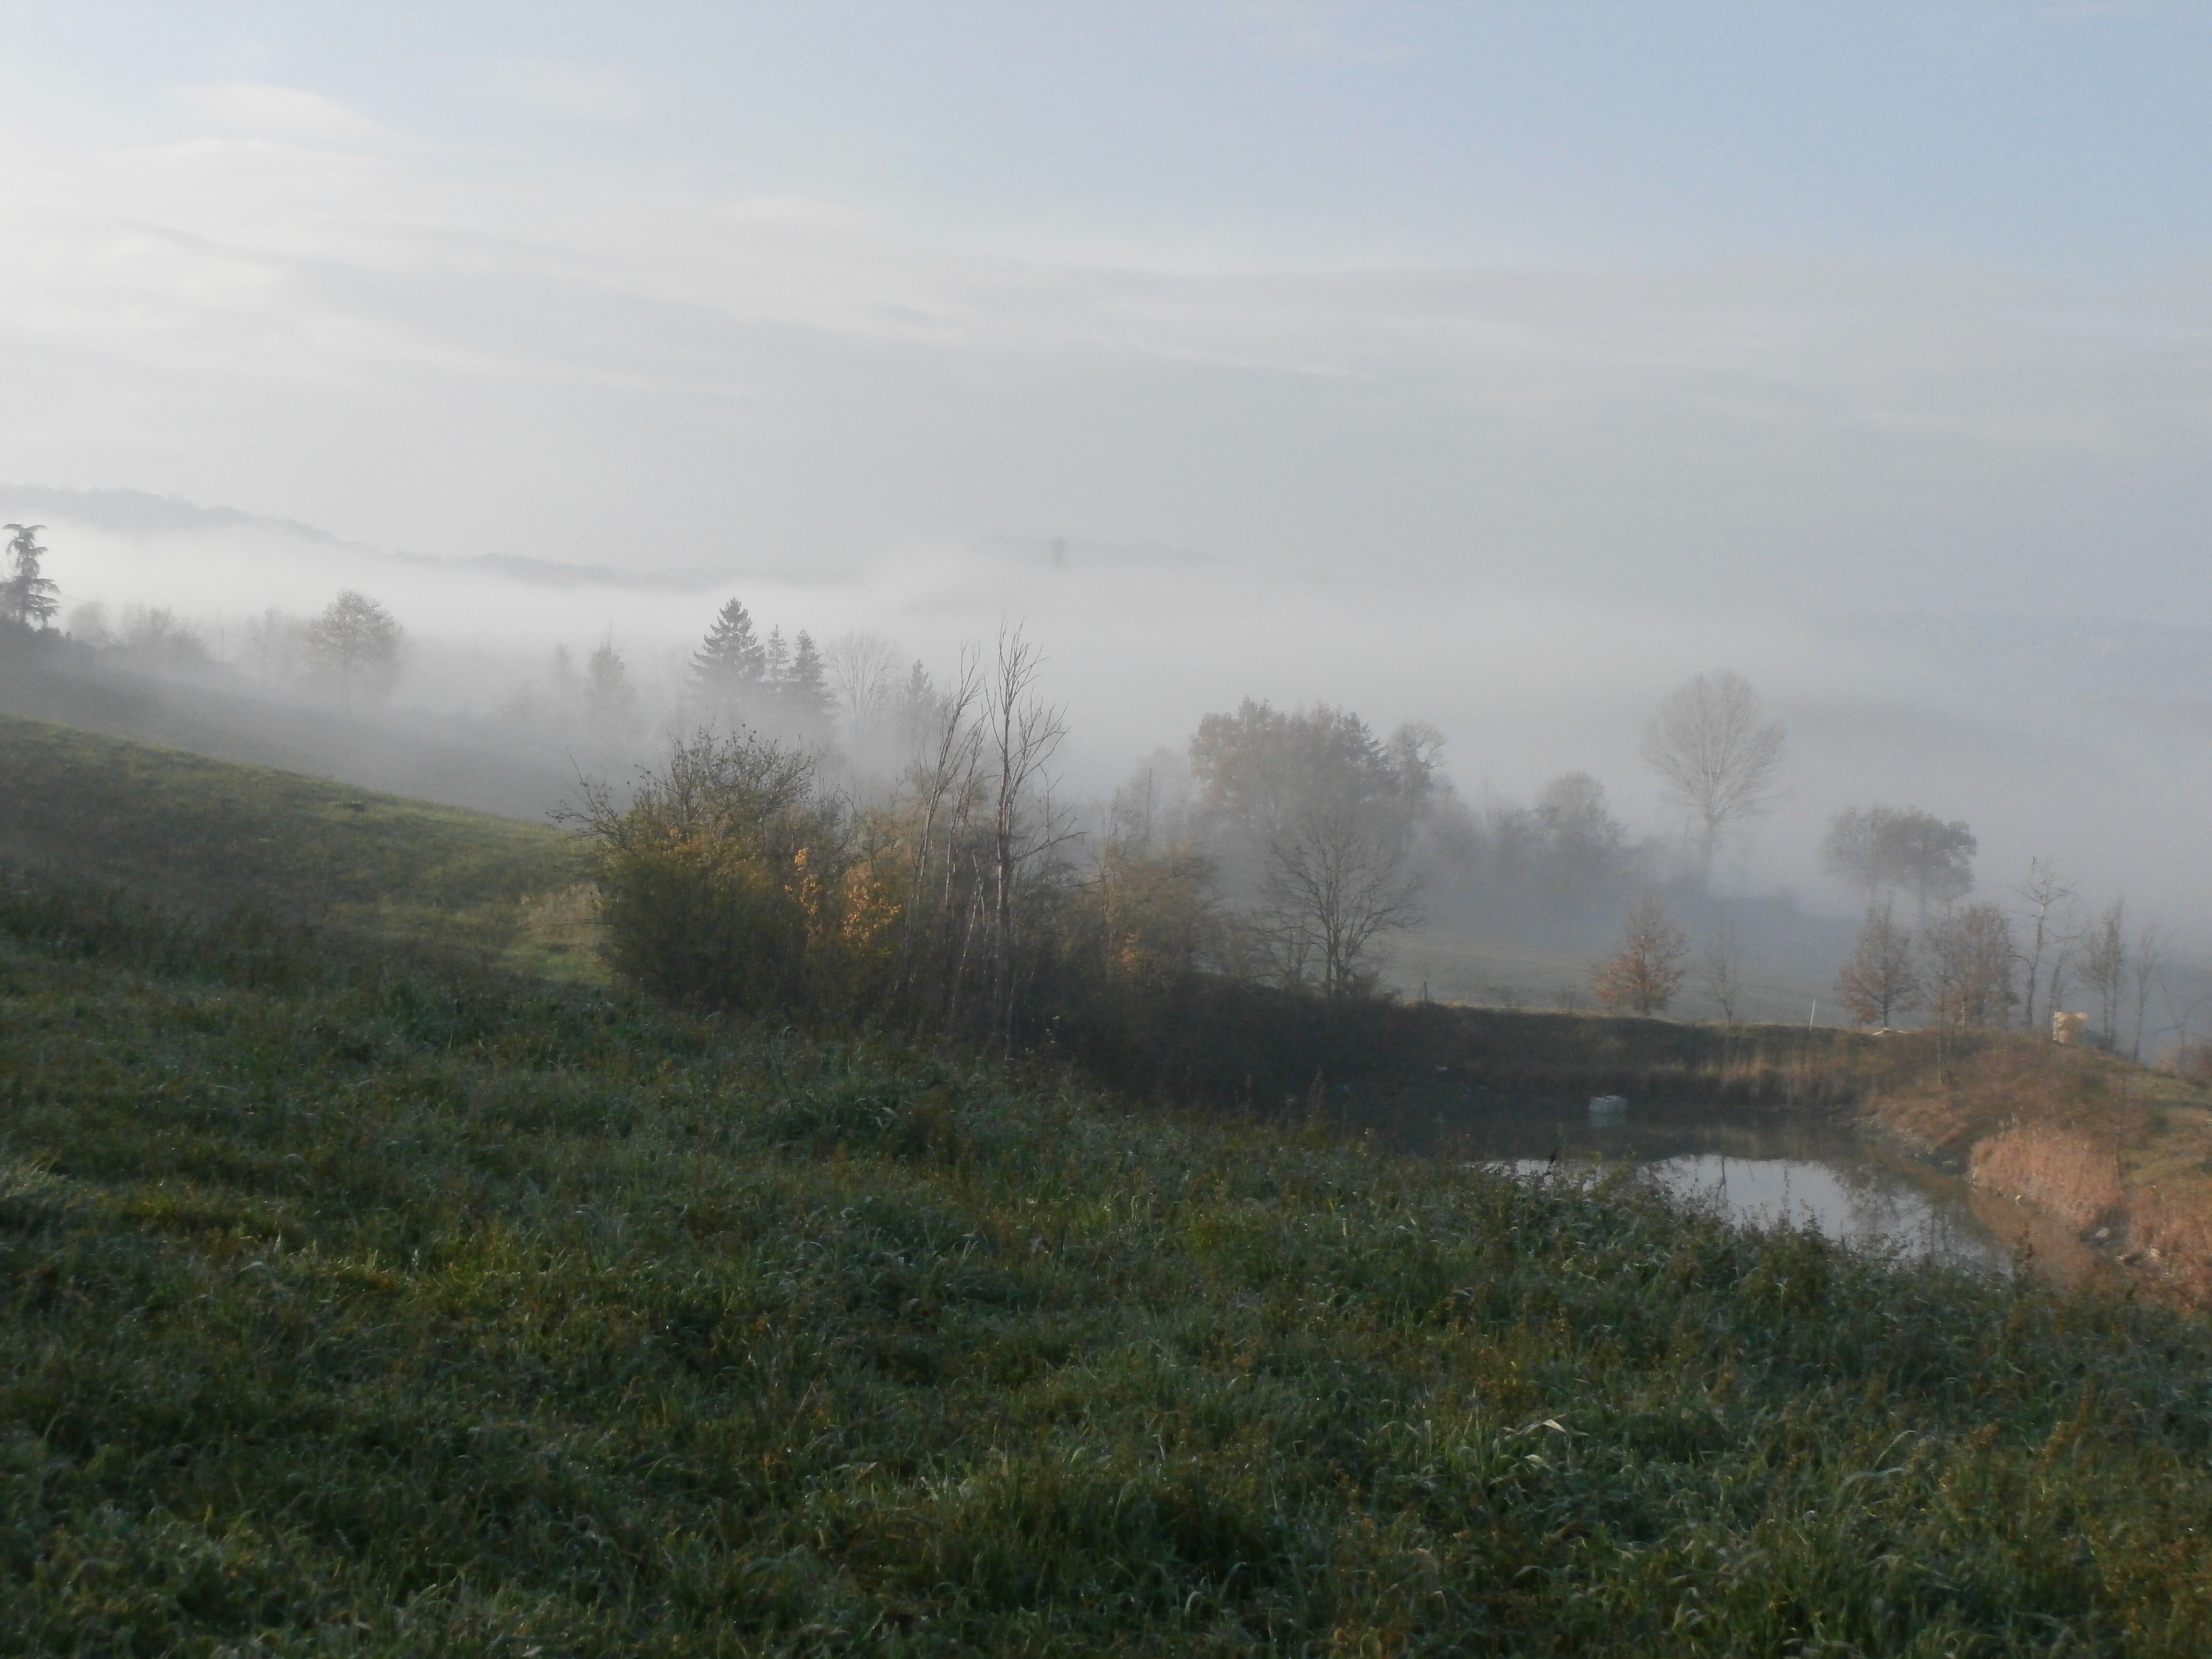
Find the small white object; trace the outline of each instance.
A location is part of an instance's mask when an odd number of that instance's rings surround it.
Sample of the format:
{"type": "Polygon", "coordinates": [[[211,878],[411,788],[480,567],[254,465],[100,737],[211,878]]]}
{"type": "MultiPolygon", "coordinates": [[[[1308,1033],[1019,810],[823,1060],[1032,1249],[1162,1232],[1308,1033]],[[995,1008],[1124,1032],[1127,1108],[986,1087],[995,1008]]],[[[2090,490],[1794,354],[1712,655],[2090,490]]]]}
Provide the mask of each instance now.
{"type": "Polygon", "coordinates": [[[1589,1103],[1589,1115],[1593,1121],[1608,1121],[1626,1119],[1629,1103],[1626,1097],[1616,1095],[1593,1097],[1589,1103]]]}

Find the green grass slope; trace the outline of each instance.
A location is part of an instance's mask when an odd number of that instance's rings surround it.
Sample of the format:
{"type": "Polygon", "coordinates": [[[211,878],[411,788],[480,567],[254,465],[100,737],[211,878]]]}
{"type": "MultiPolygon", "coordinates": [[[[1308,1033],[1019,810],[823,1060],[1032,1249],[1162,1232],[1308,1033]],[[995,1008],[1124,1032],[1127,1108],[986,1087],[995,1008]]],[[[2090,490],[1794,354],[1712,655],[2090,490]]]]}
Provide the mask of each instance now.
{"type": "Polygon", "coordinates": [[[532,912],[578,878],[573,838],[553,827],[369,793],[319,778],[230,762],[56,725],[0,716],[0,857],[113,881],[171,907],[210,914],[247,904],[282,921],[503,951],[531,948],[532,912]]]}
{"type": "Polygon", "coordinates": [[[1802,1234],[1749,1237],[1633,1193],[1538,1186],[1310,1138],[1171,1121],[1012,1071],[675,1016],[365,936],[296,936],[258,919],[167,910],[116,890],[17,869],[0,881],[0,1651],[75,1654],[2200,1654],[2212,1609],[2212,1333],[2151,1308],[1867,1262],[1802,1234]]]}

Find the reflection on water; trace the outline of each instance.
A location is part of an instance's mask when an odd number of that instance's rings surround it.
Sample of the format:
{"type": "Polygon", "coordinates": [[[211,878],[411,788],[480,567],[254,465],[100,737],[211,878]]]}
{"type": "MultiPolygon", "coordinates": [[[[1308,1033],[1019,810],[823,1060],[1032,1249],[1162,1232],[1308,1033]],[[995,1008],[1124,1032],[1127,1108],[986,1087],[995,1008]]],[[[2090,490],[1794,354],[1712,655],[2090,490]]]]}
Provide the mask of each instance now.
{"type": "MultiPolygon", "coordinates": [[[[1707,1206],[1743,1224],[1809,1226],[1829,1237],[1867,1249],[1985,1270],[2009,1271],[2011,1230],[1984,1224],[1965,1183],[1889,1153],[1841,1122],[1810,1115],[1688,1103],[1631,1104],[1626,1113],[1591,1113],[1584,1102],[1553,1108],[1486,1102],[1452,1115],[1453,1138],[1474,1160],[1528,1176],[1590,1176],[1624,1162],[1683,1201],[1707,1206]]],[[[2036,1257],[2048,1263],[2046,1242],[2038,1238],[2036,1257]]]]}
{"type": "MultiPolygon", "coordinates": [[[[1942,1194],[1904,1172],[1796,1158],[1744,1158],[1717,1154],[1683,1154],[1639,1165],[1650,1182],[1687,1203],[1716,1211],[1738,1224],[1763,1228],[1785,1224],[1814,1229],[1830,1237],[1864,1249],[1981,1269],[2008,1271],[2012,1256],[1980,1224],[1960,1194],[1942,1194]]],[[[1550,1171],[1572,1176],[1604,1167],[1592,1159],[1581,1158],[1554,1164],[1548,1160],[1504,1160],[1501,1166],[1532,1177],[1550,1171]]]]}

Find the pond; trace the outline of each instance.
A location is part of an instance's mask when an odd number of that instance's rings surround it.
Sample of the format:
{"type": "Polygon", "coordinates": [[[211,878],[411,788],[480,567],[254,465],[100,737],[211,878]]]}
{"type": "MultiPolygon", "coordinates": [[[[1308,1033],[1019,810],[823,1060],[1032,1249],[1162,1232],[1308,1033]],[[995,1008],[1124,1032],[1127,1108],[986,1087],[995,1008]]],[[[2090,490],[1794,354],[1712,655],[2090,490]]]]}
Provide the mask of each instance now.
{"type": "Polygon", "coordinates": [[[1980,1271],[2009,1273],[2023,1261],[2065,1282],[2101,1270],[2099,1255],[2055,1224],[1893,1151],[1842,1121],[1814,1115],[1697,1103],[1627,1103],[1625,1109],[1483,1101],[1462,1103],[1449,1115],[1451,1142],[1463,1158],[1533,1177],[1542,1173],[1589,1178],[1626,1163],[1662,1189],[1749,1225],[1799,1224],[1863,1248],[1980,1271]]]}

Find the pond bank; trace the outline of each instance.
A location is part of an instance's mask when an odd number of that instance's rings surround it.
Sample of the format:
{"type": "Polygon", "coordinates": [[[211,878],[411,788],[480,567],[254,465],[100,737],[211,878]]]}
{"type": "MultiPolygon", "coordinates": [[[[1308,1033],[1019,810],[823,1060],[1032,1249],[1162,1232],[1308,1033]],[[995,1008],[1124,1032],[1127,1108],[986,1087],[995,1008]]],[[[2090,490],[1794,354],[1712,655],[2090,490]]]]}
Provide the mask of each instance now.
{"type": "MultiPolygon", "coordinates": [[[[1328,1011],[1273,1048],[1263,1076],[1280,1113],[1297,1113],[1405,1147],[1468,1160],[1518,1162],[1579,1152],[1654,1165],[1671,1157],[1816,1157],[1832,1164],[1855,1161],[1849,1152],[1794,1151],[1763,1130],[1747,1141],[1738,1131],[1756,1116],[1830,1142],[1863,1139],[1962,1186],[1947,1201],[2039,1272],[2063,1283],[2112,1282],[2189,1305],[2212,1304],[2212,1091],[2167,1074],[2020,1033],[1864,1032],[1791,1026],[1749,1026],[1407,1004],[1328,1011]],[[1632,1108],[1611,1151],[1584,1146],[1590,1097],[1624,1095],[1632,1108]]],[[[1212,1050],[1213,1070],[1239,1064],[1270,1020],[1255,1006],[1252,1026],[1212,1050]]],[[[1248,1109],[1266,1116],[1270,1096],[1253,1087],[1248,1109]]]]}
{"type": "Polygon", "coordinates": [[[2026,1034],[1985,1035],[1965,1041],[1916,1032],[1883,1040],[1893,1046],[1887,1073],[1863,1108],[1867,1125],[1916,1154],[1966,1176],[1987,1225],[2026,1234],[2028,1251],[2063,1279],[2107,1271],[2117,1279],[2191,1305],[2212,1301],[2212,1100],[2203,1087],[2093,1050],[2063,1048],[2026,1034]]]}

